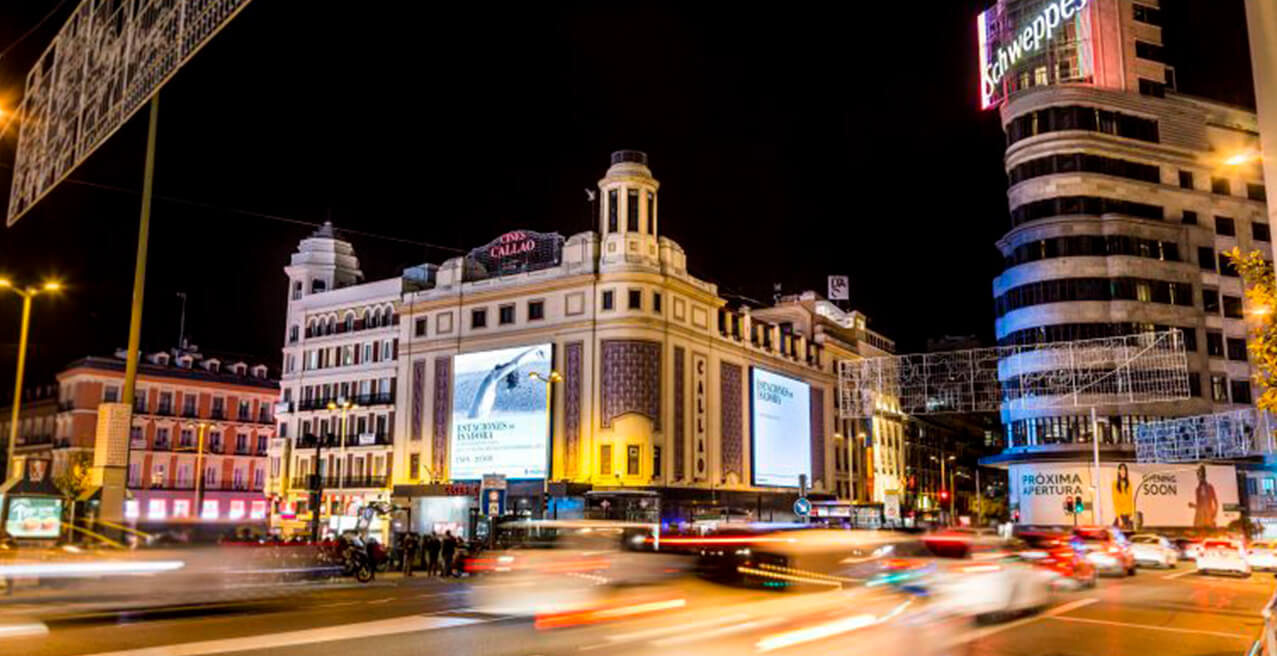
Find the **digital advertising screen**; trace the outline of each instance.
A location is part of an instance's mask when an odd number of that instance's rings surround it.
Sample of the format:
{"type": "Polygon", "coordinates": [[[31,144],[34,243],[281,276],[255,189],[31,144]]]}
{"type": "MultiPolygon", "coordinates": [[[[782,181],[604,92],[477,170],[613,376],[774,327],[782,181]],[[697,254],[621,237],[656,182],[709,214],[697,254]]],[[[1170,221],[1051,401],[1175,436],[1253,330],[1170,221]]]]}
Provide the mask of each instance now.
{"type": "Polygon", "coordinates": [[[455,480],[479,480],[486,474],[501,474],[510,479],[537,479],[546,477],[549,430],[546,383],[529,377],[534,372],[548,378],[552,365],[552,345],[547,343],[455,355],[454,359],[452,427],[450,449],[451,478],[455,480]]]}
{"type": "Polygon", "coordinates": [[[799,474],[805,474],[811,485],[811,427],[810,386],[799,380],[753,367],[751,371],[751,416],[753,484],[757,486],[799,487],[799,474]]]}
{"type": "Polygon", "coordinates": [[[41,497],[13,496],[9,502],[9,512],[5,527],[6,532],[14,538],[57,538],[60,534],[62,499],[54,497],[41,497]]]}

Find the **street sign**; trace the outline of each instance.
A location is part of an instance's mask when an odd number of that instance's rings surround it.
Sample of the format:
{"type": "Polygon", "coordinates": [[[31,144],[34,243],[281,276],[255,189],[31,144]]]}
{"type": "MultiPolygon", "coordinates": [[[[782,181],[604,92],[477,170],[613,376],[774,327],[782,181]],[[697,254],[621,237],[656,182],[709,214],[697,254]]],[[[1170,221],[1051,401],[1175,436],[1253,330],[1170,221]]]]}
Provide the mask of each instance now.
{"type": "Polygon", "coordinates": [[[811,502],[805,497],[800,497],[793,503],[793,511],[797,516],[806,517],[810,515],[812,508],[811,502]]]}
{"type": "Polygon", "coordinates": [[[166,81],[251,1],[247,0],[142,0],[123,2],[82,0],[27,75],[24,96],[18,112],[19,135],[6,223],[11,226],[64,179],[137,112],[166,81]]]}
{"type": "Polygon", "coordinates": [[[488,516],[498,517],[504,514],[507,489],[507,483],[506,476],[502,474],[485,474],[482,478],[482,489],[480,494],[481,504],[481,512],[488,516]]]}
{"type": "Polygon", "coordinates": [[[888,522],[897,523],[901,520],[900,495],[894,492],[889,492],[884,495],[884,519],[888,522]]]}

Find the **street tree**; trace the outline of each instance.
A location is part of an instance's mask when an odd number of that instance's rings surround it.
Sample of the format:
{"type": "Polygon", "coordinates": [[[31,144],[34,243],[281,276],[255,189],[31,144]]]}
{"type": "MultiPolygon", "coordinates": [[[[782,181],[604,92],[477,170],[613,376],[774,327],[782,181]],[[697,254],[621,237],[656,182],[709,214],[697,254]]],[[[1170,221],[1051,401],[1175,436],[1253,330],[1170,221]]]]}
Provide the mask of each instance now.
{"type": "Polygon", "coordinates": [[[1245,296],[1250,317],[1249,328],[1252,339],[1248,341],[1248,349],[1257,370],[1252,379],[1265,390],[1256,401],[1257,407],[1263,410],[1277,410],[1277,310],[1277,275],[1274,271],[1273,264],[1265,259],[1259,250],[1244,254],[1235,247],[1224,254],[1246,283],[1245,296]]]}

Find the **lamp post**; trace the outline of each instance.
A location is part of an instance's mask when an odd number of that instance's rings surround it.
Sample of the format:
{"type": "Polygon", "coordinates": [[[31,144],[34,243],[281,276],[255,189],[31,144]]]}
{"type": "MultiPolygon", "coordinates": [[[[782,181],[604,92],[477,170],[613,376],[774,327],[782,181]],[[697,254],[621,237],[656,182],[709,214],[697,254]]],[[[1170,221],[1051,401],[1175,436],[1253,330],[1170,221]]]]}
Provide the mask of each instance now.
{"type": "Polygon", "coordinates": [[[196,481],[196,511],[201,519],[203,518],[204,482],[204,474],[202,465],[203,461],[204,443],[206,430],[211,424],[207,422],[199,422],[198,424],[189,422],[188,427],[197,429],[196,463],[195,467],[196,481]]]}
{"type": "Polygon", "coordinates": [[[942,489],[947,489],[949,496],[949,522],[952,522],[954,511],[954,503],[953,484],[950,478],[946,476],[946,463],[957,459],[955,455],[948,455],[950,456],[937,458],[936,456],[930,456],[931,461],[939,461],[941,468],[941,481],[942,489]]]}
{"type": "Polygon", "coordinates": [[[52,281],[46,282],[41,288],[29,287],[22,289],[16,287],[8,278],[0,278],[0,288],[7,289],[21,296],[23,300],[15,387],[7,449],[6,469],[8,469],[6,478],[14,477],[17,473],[13,466],[19,425],[20,409],[26,352],[29,332],[31,301],[40,292],[58,292],[61,288],[60,282],[52,281]]]}
{"type": "Polygon", "coordinates": [[[546,468],[543,484],[543,495],[542,506],[544,519],[545,510],[548,506],[549,490],[549,483],[552,473],[552,456],[553,448],[551,391],[553,384],[563,382],[563,377],[556,371],[552,370],[545,374],[535,371],[529,372],[529,378],[544,383],[546,390],[547,431],[546,468]]]}
{"type": "MultiPolygon", "coordinates": [[[[315,449],[315,466],[311,484],[312,508],[311,538],[316,544],[319,540],[320,526],[320,513],[322,504],[323,478],[319,473],[324,437],[317,435],[315,449]]],[[[345,425],[348,411],[359,406],[340,396],[335,403],[331,401],[326,406],[331,411],[341,410],[341,423],[338,428],[339,444],[344,443],[345,425]]]]}

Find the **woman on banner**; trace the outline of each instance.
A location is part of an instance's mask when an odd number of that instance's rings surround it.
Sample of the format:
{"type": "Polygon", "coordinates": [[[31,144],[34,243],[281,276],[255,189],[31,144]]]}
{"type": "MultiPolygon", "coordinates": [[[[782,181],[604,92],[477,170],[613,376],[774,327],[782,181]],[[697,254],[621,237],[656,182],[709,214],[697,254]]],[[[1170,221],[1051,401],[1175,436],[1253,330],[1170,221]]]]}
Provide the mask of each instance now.
{"type": "Polygon", "coordinates": [[[1134,529],[1133,519],[1135,512],[1134,496],[1130,481],[1128,467],[1125,463],[1120,463],[1117,468],[1117,473],[1113,485],[1112,496],[1115,516],[1114,521],[1114,526],[1127,531],[1134,529]]]}

